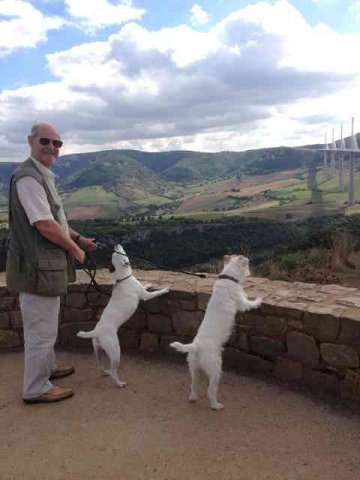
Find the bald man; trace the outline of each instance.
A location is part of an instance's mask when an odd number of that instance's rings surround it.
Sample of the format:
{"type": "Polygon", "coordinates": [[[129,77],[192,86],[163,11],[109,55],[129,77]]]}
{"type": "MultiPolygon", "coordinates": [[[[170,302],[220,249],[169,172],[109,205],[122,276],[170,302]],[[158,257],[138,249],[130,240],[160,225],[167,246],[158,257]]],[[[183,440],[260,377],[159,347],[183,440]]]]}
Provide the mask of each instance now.
{"type": "Polygon", "coordinates": [[[19,293],[19,298],[24,331],[25,362],[23,392],[23,401],[30,404],[55,402],[69,398],[74,394],[72,388],[52,385],[51,379],[65,377],[75,372],[72,366],[57,367],[55,362],[54,345],[57,338],[60,303],[60,295],[66,293],[68,283],[75,280],[75,272],[72,259],[83,263],[85,256],[85,250],[92,251],[97,248],[92,239],[83,237],[77,232],[69,228],[61,200],[55,186],[55,176],[51,169],[58,157],[62,142],[58,132],[51,124],[41,123],[33,126],[29,135],[30,157],[16,169],[10,180],[9,205],[9,220],[10,242],[6,271],[7,284],[10,289],[19,293]]]}

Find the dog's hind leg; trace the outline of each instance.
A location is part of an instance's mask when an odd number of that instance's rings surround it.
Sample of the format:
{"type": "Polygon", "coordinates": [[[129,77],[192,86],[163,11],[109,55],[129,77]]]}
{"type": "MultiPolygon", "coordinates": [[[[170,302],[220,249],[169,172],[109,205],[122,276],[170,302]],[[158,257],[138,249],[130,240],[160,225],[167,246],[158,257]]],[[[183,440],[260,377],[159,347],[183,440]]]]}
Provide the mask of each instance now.
{"type": "Polygon", "coordinates": [[[211,407],[214,410],[220,410],[225,406],[217,402],[217,395],[221,374],[222,364],[222,360],[220,355],[215,356],[211,355],[206,360],[204,363],[204,370],[209,379],[208,393],[208,397],[210,401],[211,407]]]}
{"type": "Polygon", "coordinates": [[[192,382],[191,385],[191,390],[190,394],[189,399],[190,402],[194,402],[198,399],[199,377],[200,372],[199,369],[198,358],[198,354],[193,352],[190,352],[187,359],[189,367],[192,382]]]}
{"type": "Polygon", "coordinates": [[[119,379],[118,376],[117,370],[120,363],[120,356],[121,354],[119,342],[117,336],[115,337],[108,336],[101,339],[101,345],[104,350],[108,356],[110,360],[110,369],[105,373],[109,374],[114,381],[117,386],[121,388],[125,387],[127,384],[119,379]]]}
{"type": "Polygon", "coordinates": [[[98,369],[102,371],[104,374],[104,370],[102,367],[102,350],[100,346],[98,338],[93,338],[92,341],[93,346],[97,364],[98,369]]]}

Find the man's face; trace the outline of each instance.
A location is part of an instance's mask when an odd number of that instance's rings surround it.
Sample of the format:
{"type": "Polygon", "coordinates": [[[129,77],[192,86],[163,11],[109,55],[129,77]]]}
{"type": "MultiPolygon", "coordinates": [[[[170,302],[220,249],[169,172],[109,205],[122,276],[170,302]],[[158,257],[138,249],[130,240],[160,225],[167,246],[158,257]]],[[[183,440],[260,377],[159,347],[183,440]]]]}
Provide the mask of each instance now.
{"type": "Polygon", "coordinates": [[[33,136],[28,136],[28,142],[31,148],[31,156],[32,156],[46,167],[50,168],[55,161],[58,157],[59,153],[59,149],[53,145],[53,140],[60,140],[58,132],[50,125],[43,125],[38,128],[37,135],[33,136]],[[48,139],[51,141],[46,145],[44,145],[39,142],[46,142],[42,139],[48,139]]]}

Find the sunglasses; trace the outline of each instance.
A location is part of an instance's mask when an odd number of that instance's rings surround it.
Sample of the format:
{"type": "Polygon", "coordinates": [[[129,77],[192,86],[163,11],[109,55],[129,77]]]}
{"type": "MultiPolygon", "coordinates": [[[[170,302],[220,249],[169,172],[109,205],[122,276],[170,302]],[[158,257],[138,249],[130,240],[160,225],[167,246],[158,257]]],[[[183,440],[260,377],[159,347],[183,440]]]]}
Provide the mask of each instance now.
{"type": "Polygon", "coordinates": [[[51,143],[56,148],[61,148],[63,144],[64,143],[60,140],[52,140],[48,138],[39,138],[38,141],[41,145],[45,146],[50,144],[51,143]]]}

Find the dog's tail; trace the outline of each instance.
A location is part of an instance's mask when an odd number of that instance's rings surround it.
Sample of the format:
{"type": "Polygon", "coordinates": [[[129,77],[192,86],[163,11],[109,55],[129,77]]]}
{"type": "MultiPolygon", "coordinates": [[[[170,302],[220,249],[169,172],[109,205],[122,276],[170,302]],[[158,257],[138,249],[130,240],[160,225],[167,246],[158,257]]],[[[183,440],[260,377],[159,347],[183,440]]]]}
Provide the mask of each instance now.
{"type": "Polygon", "coordinates": [[[199,349],[199,348],[198,344],[194,343],[187,344],[183,344],[179,342],[173,342],[169,345],[173,348],[182,353],[187,353],[192,352],[197,353],[199,349]]]}
{"type": "Polygon", "coordinates": [[[93,338],[95,335],[95,330],[91,330],[93,331],[83,332],[85,331],[80,331],[76,334],[78,337],[85,338],[93,338]]]}

